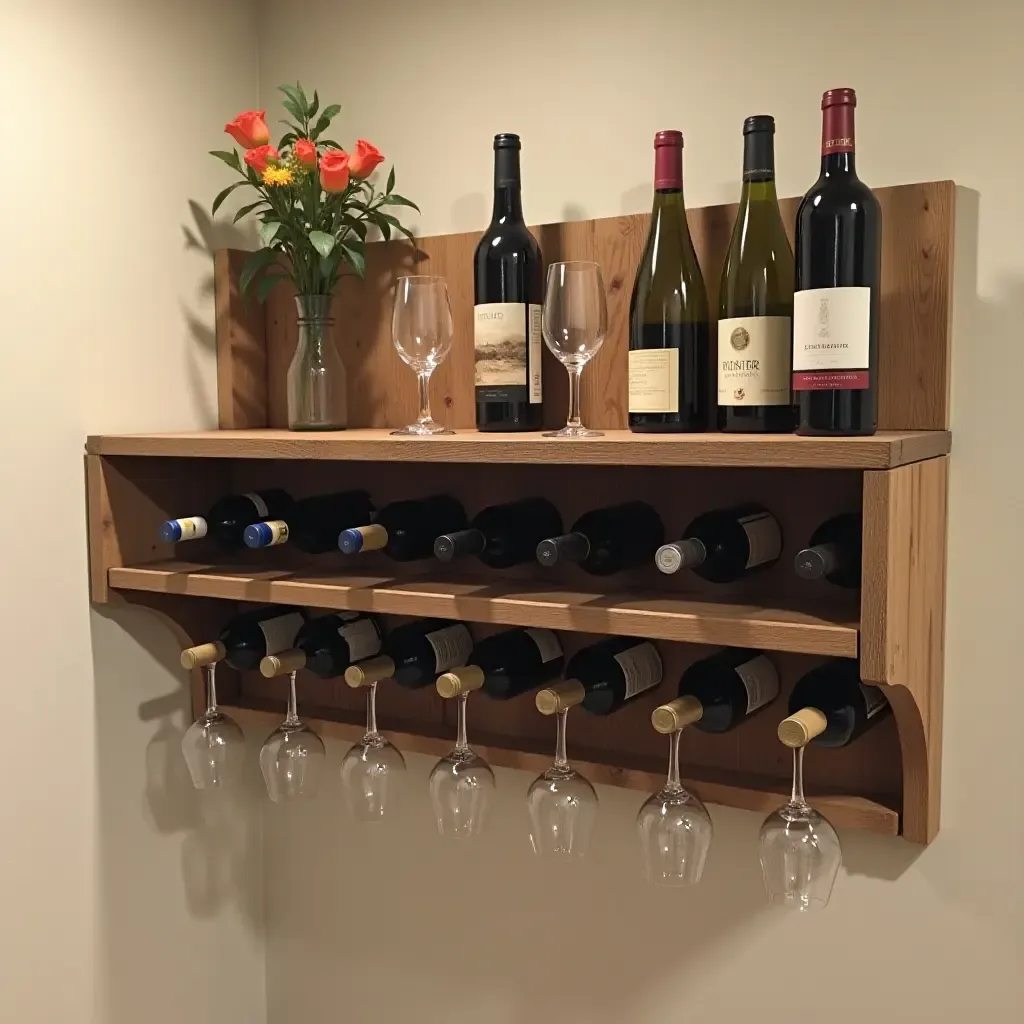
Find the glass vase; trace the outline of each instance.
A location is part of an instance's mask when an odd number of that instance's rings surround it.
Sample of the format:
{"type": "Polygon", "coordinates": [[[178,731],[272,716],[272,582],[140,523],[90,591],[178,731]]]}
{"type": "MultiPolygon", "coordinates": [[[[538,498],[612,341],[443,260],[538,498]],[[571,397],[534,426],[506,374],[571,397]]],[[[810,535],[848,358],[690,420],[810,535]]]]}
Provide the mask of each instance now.
{"type": "Polygon", "coordinates": [[[287,375],[288,421],[290,430],[341,430],[347,426],[347,376],[345,367],[335,346],[333,335],[334,320],[331,315],[332,295],[298,295],[295,300],[297,308],[298,341],[287,375]]]}

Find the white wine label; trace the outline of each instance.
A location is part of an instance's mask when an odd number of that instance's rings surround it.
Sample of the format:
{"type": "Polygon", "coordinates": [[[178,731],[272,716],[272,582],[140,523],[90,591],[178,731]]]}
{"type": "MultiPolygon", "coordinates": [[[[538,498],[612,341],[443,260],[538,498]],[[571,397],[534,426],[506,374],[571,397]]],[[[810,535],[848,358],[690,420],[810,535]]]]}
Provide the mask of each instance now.
{"type": "Polygon", "coordinates": [[[748,569],[777,559],[781,553],[782,543],[781,531],[778,522],[770,512],[764,511],[741,517],[737,520],[743,528],[749,544],[749,553],[746,565],[748,569]]]}
{"type": "Polygon", "coordinates": [[[536,644],[543,664],[552,661],[562,656],[562,649],[557,637],[553,632],[547,629],[526,629],[525,631],[536,644]]]}
{"type": "Polygon", "coordinates": [[[723,406],[766,406],[787,405],[791,403],[792,322],[789,317],[773,316],[760,316],[722,319],[718,323],[718,405],[723,406]]]}
{"type": "Polygon", "coordinates": [[[258,493],[252,492],[247,492],[242,496],[249,500],[254,506],[257,512],[258,519],[264,520],[269,516],[269,508],[263,499],[258,493]]]}
{"type": "Polygon", "coordinates": [[[622,670],[625,680],[627,700],[636,695],[657,685],[661,682],[663,671],[662,661],[656,648],[649,642],[645,642],[621,652],[614,656],[622,670]]]}
{"type": "MultiPolygon", "coordinates": [[[[527,306],[522,303],[486,303],[475,305],[474,311],[475,387],[527,386],[528,350],[527,323],[527,306]]],[[[531,307],[531,326],[529,342],[533,343],[533,316],[531,307]]]]}
{"type": "Polygon", "coordinates": [[[294,612],[258,621],[258,625],[265,638],[267,655],[275,654],[292,647],[296,636],[304,621],[303,615],[299,612],[294,612]]]}
{"type": "Polygon", "coordinates": [[[181,532],[180,540],[184,541],[200,539],[207,536],[208,528],[207,521],[201,517],[193,517],[175,520],[181,532]]]}
{"type": "Polygon", "coordinates": [[[841,287],[802,290],[794,293],[793,346],[793,390],[865,389],[870,386],[869,344],[871,290],[867,287],[841,287]]]}
{"type": "Polygon", "coordinates": [[[762,654],[736,667],[735,671],[740,678],[747,692],[747,715],[774,700],[778,695],[780,687],[778,674],[772,662],[762,654]]]}
{"type": "Polygon", "coordinates": [[[275,546],[287,543],[290,532],[287,522],[280,520],[266,522],[265,524],[270,530],[271,538],[265,546],[275,546]]]}
{"type": "Polygon", "coordinates": [[[861,687],[864,697],[866,705],[866,714],[869,719],[886,707],[888,702],[882,690],[878,687],[866,685],[862,683],[861,687]]]}
{"type": "Polygon", "coordinates": [[[442,673],[454,668],[466,665],[472,652],[473,642],[468,630],[463,624],[457,624],[426,634],[426,638],[433,650],[435,657],[435,673],[442,673]]]}
{"type": "Polygon", "coordinates": [[[628,352],[628,412],[633,413],[679,413],[679,350],[675,348],[658,349],[635,349],[628,352]]]}
{"type": "Polygon", "coordinates": [[[350,661],[356,662],[379,654],[381,649],[381,636],[373,620],[369,618],[362,618],[344,625],[338,629],[338,634],[348,643],[350,654],[350,661]]]}
{"type": "Polygon", "coordinates": [[[542,323],[542,306],[538,304],[529,304],[529,381],[530,393],[529,400],[530,404],[537,404],[542,403],[543,396],[542,383],[542,356],[543,346],[542,323]]]}

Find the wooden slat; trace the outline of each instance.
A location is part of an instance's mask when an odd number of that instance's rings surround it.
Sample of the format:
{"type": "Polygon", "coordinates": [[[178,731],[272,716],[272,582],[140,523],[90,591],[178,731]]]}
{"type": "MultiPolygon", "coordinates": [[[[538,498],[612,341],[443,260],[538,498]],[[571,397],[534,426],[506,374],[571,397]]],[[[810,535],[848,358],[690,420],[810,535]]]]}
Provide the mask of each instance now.
{"type": "Polygon", "coordinates": [[[886,431],[870,437],[818,438],[790,435],[687,434],[646,435],[614,430],[594,439],[548,439],[536,434],[496,434],[467,431],[453,435],[422,438],[392,437],[387,430],[363,429],[332,433],[295,433],[284,430],[209,431],[89,437],[87,451],[97,454],[263,459],[312,459],[452,463],[541,463],[565,465],[762,467],[880,469],[937,457],[950,451],[951,437],[947,431],[886,431]]]}

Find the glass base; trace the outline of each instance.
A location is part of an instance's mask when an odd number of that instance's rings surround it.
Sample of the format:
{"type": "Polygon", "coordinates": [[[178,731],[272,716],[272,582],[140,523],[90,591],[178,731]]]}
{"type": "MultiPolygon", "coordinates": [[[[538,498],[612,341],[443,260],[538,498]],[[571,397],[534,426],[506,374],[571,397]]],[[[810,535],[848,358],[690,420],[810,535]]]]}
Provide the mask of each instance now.
{"type": "Polygon", "coordinates": [[[296,432],[302,431],[307,432],[319,431],[322,432],[335,432],[347,429],[346,424],[342,423],[330,424],[332,423],[293,423],[289,425],[289,430],[296,432]]]}
{"type": "Polygon", "coordinates": [[[558,431],[546,432],[542,435],[545,437],[566,438],[587,438],[604,436],[603,432],[589,429],[581,425],[577,426],[567,425],[558,431]]]}
{"type": "Polygon", "coordinates": [[[404,428],[398,429],[391,431],[391,435],[408,436],[447,435],[455,434],[453,430],[446,428],[432,419],[419,421],[404,428]]]}

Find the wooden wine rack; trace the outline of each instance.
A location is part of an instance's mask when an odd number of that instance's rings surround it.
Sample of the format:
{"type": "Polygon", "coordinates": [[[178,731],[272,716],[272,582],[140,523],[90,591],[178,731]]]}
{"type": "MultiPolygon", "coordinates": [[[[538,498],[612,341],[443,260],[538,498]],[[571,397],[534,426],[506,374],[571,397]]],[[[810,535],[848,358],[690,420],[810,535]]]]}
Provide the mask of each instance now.
{"type": "MultiPolygon", "coordinates": [[[[548,259],[597,259],[608,280],[610,333],[602,352],[584,374],[584,421],[607,432],[603,438],[563,441],[528,435],[480,434],[472,430],[471,257],[477,235],[437,236],[411,246],[369,245],[367,284],[339,295],[337,334],[350,377],[350,431],[297,435],[284,430],[283,379],[295,341],[291,295],[281,286],[265,309],[241,301],[236,284],[242,253],[216,254],[220,431],[92,437],[87,444],[92,597],[97,603],[130,602],[165,614],[185,644],[209,639],[241,603],[285,603],[320,609],[356,609],[391,617],[445,616],[474,623],[477,637],[511,624],[559,629],[569,652],[603,633],[647,637],[657,642],[666,664],[665,683],[607,719],[578,715],[572,729],[573,756],[594,781],[654,791],[663,777],[666,750],[648,720],[653,707],[671,697],[684,667],[721,645],[761,647],[776,661],[784,687],[779,703],[723,737],[690,730],[682,745],[686,776],[705,800],[765,812],[784,801],[790,763],[774,732],[795,679],[825,656],[858,657],[863,680],[885,687],[895,715],[845,750],[809,750],[806,776],[814,802],[839,826],[865,828],[927,844],[938,830],[941,753],[953,200],[952,182],[879,189],[884,225],[880,432],[871,438],[630,434],[625,428],[626,330],[630,284],[647,222],[642,215],[535,228],[548,259]],[[289,549],[247,552],[227,562],[206,540],[178,546],[171,559],[156,530],[165,518],[202,512],[221,494],[282,485],[297,496],[352,487],[367,488],[377,503],[444,491],[462,499],[470,515],[489,504],[538,493],[554,501],[568,526],[581,512],[629,496],[653,503],[673,536],[701,511],[744,500],[761,500],[782,523],[785,550],[777,565],[740,583],[724,586],[661,576],[652,565],[608,579],[589,578],[574,566],[490,571],[481,565],[395,564],[380,554],[307,558],[289,549]],[[386,429],[410,421],[415,407],[414,377],[395,357],[387,333],[389,288],[395,274],[422,264],[448,278],[456,321],[456,343],[432,390],[435,415],[457,430],[451,437],[391,438],[386,429]],[[857,509],[863,510],[863,586],[858,593],[796,579],[791,560],[818,523],[833,514],[857,509]]],[[[476,698],[470,713],[474,743],[495,764],[539,770],[549,762],[553,727],[525,696],[506,703],[476,698]]],[[[435,693],[383,688],[379,715],[400,748],[438,754],[451,747],[451,711],[435,693]]],[[[302,708],[327,734],[356,739],[362,732],[362,697],[343,682],[302,675],[302,708]]],[[[736,207],[722,206],[688,212],[713,307],[715,284],[736,207]]],[[[282,683],[223,671],[222,701],[265,718],[268,732],[284,704],[282,683]]],[[[545,422],[564,422],[565,374],[557,364],[545,364],[545,422]]],[[[202,686],[197,672],[191,685],[198,706],[202,686]]],[[[791,224],[796,200],[782,203],[791,224]]]]}

